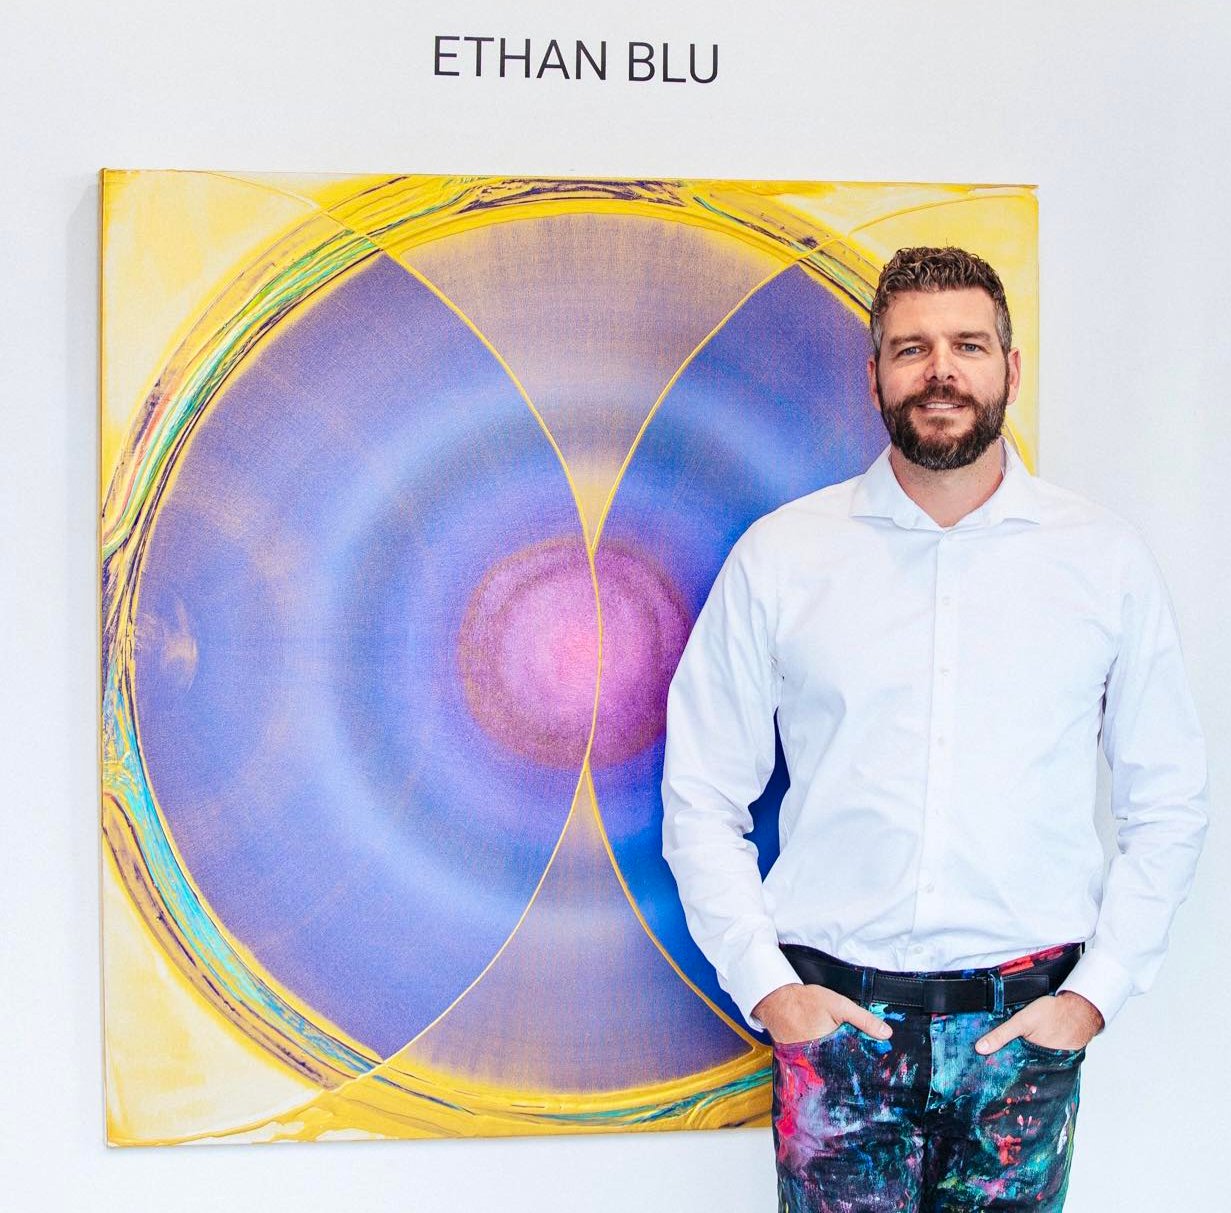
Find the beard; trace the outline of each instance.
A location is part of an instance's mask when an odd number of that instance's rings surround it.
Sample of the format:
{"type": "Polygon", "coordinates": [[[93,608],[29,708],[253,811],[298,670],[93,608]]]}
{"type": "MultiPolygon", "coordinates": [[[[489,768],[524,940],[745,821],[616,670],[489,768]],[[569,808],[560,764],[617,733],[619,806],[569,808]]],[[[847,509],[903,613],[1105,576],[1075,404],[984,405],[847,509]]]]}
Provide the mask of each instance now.
{"type": "Polygon", "coordinates": [[[876,375],[877,389],[882,403],[881,416],[891,442],[910,462],[931,471],[947,471],[967,466],[979,458],[1001,434],[1009,396],[1008,370],[1000,395],[992,399],[982,400],[942,383],[896,401],[888,401],[881,390],[880,377],[876,375]],[[925,434],[915,423],[916,407],[927,402],[943,402],[967,406],[973,420],[969,427],[962,430],[938,427],[925,434]]]}

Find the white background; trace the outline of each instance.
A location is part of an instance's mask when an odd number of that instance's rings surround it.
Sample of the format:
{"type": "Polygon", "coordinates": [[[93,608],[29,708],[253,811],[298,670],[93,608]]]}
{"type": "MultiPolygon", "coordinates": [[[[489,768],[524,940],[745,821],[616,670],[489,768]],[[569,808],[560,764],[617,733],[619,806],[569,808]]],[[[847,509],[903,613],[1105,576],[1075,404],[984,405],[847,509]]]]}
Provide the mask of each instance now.
{"type": "Polygon", "coordinates": [[[0,1010],[3,1020],[0,1204],[22,1210],[444,1210],[768,1213],[774,1206],[769,1136],[761,1131],[567,1139],[109,1151],[103,1146],[97,936],[95,547],[97,168],[177,167],[258,170],[499,172],[1038,183],[1041,208],[1042,474],[1114,507],[1142,527],[1169,577],[1211,754],[1214,824],[1202,870],[1156,991],[1133,1002],[1088,1058],[1069,1213],[1224,1210],[1228,1126],[1229,854],[1222,809],[1231,777],[1228,598],[1231,515],[1224,479],[1231,438],[1231,256],[1228,252],[1231,22],[1220,3],[771,2],[675,0],[604,5],[324,0],[98,0],[35,4],[5,0],[0,11],[0,169],[6,218],[0,243],[2,687],[5,789],[0,866],[0,1010]],[[439,80],[430,75],[434,33],[721,43],[721,76],[711,87],[605,82],[439,80]]]}

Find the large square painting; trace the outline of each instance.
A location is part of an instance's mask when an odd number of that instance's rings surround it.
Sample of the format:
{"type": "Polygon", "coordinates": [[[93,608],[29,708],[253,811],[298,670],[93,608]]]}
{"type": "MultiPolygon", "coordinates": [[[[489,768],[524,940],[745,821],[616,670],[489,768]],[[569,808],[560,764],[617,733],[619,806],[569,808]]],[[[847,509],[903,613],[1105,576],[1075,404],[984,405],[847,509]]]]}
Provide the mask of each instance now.
{"type": "MultiPolygon", "coordinates": [[[[730,544],[758,516],[791,498],[861,472],[887,441],[866,390],[867,310],[879,268],[899,245],[959,243],[987,257],[1004,276],[1027,368],[1011,434],[1029,465],[1035,460],[1036,202],[1029,187],[724,181],[281,175],[106,171],[102,179],[101,656],[103,919],[108,1139],[118,1144],[531,1134],[720,1127],[766,1122],[768,1058],[691,942],[659,844],[665,690],[690,628],[730,544]]],[[[755,842],[763,868],[776,856],[776,810],[790,773],[778,769],[756,810],[755,842]]]]}

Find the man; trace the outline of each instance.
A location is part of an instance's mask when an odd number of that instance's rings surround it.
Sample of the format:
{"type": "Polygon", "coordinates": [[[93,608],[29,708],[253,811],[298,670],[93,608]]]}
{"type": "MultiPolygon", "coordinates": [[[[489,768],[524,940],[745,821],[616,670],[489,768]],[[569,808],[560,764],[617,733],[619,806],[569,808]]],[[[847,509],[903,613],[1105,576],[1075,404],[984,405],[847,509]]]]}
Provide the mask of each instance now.
{"type": "Polygon", "coordinates": [[[884,268],[872,307],[868,386],[892,444],[864,475],[795,500],[755,523],[731,551],[694,629],[669,693],[663,835],[692,933],[745,1017],[774,1040],[774,1125],[782,1211],[1061,1209],[1067,1184],[1084,1047],[1159,968],[1174,911],[1187,893],[1204,832],[1205,760],[1169,603],[1155,562],[1131,528],[1112,514],[1029,475],[1000,432],[1022,374],[1002,284],[989,264],[959,249],[901,249],[884,268]],[[775,757],[775,716],[791,779],[780,816],[781,853],[762,886],[747,831],[775,757]],[[1093,813],[1099,740],[1110,763],[1119,848],[1106,874],[1093,813]]]}

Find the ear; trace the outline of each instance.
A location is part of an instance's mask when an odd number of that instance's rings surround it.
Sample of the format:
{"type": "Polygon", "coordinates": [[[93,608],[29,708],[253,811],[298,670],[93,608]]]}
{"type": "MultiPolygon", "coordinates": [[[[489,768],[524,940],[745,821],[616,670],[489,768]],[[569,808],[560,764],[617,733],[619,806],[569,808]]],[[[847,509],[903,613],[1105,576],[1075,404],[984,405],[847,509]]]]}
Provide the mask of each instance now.
{"type": "Polygon", "coordinates": [[[1021,360],[1019,348],[1012,348],[1007,357],[1007,376],[1008,404],[1013,404],[1017,398],[1020,387],[1021,373],[1021,360]]]}
{"type": "Polygon", "coordinates": [[[876,373],[877,361],[874,353],[867,359],[867,375],[870,400],[878,412],[882,412],[882,405],[876,379],[876,373]]]}

